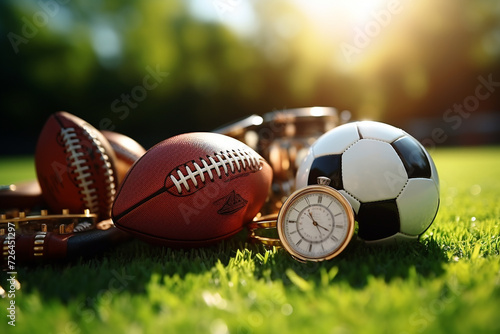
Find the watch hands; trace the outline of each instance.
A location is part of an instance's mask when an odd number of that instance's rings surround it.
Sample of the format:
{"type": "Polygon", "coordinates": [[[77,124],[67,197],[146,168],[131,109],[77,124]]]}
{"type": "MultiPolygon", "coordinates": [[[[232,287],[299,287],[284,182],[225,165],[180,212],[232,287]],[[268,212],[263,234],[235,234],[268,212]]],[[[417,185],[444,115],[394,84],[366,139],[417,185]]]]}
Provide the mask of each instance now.
{"type": "Polygon", "coordinates": [[[325,230],[326,231],[330,231],[328,229],[316,223],[316,226],[321,228],[325,230]]]}
{"type": "Polygon", "coordinates": [[[319,232],[319,227],[325,230],[325,231],[329,231],[328,229],[322,226],[315,221],[310,210],[308,210],[308,213],[311,219],[312,219],[313,225],[317,227],[319,232]]]}
{"type": "Polygon", "coordinates": [[[310,210],[308,210],[308,213],[313,222],[314,225],[315,221],[310,210]]]}

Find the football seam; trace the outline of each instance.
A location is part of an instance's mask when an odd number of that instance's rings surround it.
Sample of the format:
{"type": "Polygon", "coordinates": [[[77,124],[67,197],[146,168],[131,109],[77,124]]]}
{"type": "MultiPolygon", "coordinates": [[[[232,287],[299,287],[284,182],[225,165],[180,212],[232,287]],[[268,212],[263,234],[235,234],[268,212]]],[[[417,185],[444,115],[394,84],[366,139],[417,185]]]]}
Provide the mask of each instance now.
{"type": "MultiPolygon", "coordinates": [[[[344,191],[356,200],[357,200],[361,205],[362,201],[351,193],[346,189],[345,188],[343,180],[344,170],[344,166],[342,162],[341,165],[341,171],[342,187],[344,191]]],[[[342,155],[351,147],[356,143],[362,139],[361,134],[359,131],[359,127],[356,126],[357,130],[358,130],[358,134],[360,138],[356,140],[347,147],[341,154],[341,158],[342,160],[342,155]]]]}
{"type": "Polygon", "coordinates": [[[213,156],[206,155],[206,159],[199,157],[200,164],[193,160],[191,163],[194,167],[194,171],[186,164],[182,165],[186,170],[185,175],[178,167],[170,173],[169,177],[177,190],[178,194],[182,194],[184,190],[190,192],[191,188],[188,182],[190,180],[197,189],[199,183],[196,177],[199,176],[202,184],[205,184],[206,176],[212,181],[214,181],[214,170],[219,179],[222,177],[221,166],[224,171],[225,176],[229,176],[229,172],[235,174],[247,169],[247,164],[250,171],[256,171],[261,170],[262,166],[259,158],[244,150],[239,149],[237,150],[226,150],[226,152],[221,151],[217,153],[214,152],[213,156]],[[208,164],[206,160],[210,162],[208,164]]]}
{"type": "Polygon", "coordinates": [[[84,124],[82,126],[84,133],[96,146],[100,155],[100,160],[104,162],[101,167],[104,171],[103,173],[105,177],[106,200],[110,203],[112,203],[116,194],[116,190],[114,174],[110,157],[108,155],[101,141],[93,130],[93,129],[84,124]]]}
{"type": "MultiPolygon", "coordinates": [[[[359,138],[353,142],[343,151],[342,151],[341,155],[345,153],[348,150],[355,144],[360,141],[364,139],[368,139],[372,140],[377,141],[391,145],[398,155],[403,165],[405,164],[399,155],[399,152],[396,151],[392,145],[392,143],[379,139],[375,138],[365,137],[362,136],[358,126],[356,125],[357,130],[359,138]]],[[[397,199],[403,191],[407,185],[409,180],[407,179],[404,186],[401,189],[394,199],[397,199]]],[[[359,202],[364,203],[362,201],[344,188],[343,190],[359,202]]],[[[341,165],[342,169],[342,176],[344,173],[344,168],[343,164],[341,165]]],[[[394,140],[393,142],[398,139],[399,139],[406,135],[404,133],[403,135],[394,140]]]]}
{"type": "MultiPolygon", "coordinates": [[[[400,129],[403,133],[398,137],[394,139],[390,142],[385,140],[373,137],[365,137],[362,135],[358,124],[356,124],[356,126],[359,138],[358,140],[365,139],[369,139],[373,140],[378,141],[389,144],[392,146],[393,143],[399,139],[409,134],[406,133],[406,132],[400,129]]],[[[355,143],[354,141],[353,145],[355,143]]]]}
{"type": "MultiPolygon", "coordinates": [[[[145,203],[166,191],[167,190],[163,187],[149,195],[126,209],[119,213],[114,214],[116,201],[113,205],[112,214],[112,218],[116,225],[117,224],[118,224],[120,219],[126,215],[133,211],[145,203]]],[[[120,191],[124,188],[122,187],[121,186],[120,191]]]]}
{"type": "MultiPolygon", "coordinates": [[[[77,137],[77,134],[74,127],[61,128],[61,134],[65,147],[65,151],[69,156],[69,165],[72,171],[76,175],[75,179],[80,190],[84,204],[92,213],[99,213],[99,204],[97,190],[94,185],[94,181],[92,178],[92,173],[88,172],[90,168],[83,152],[78,152],[82,147],[77,137]]],[[[89,138],[96,147],[100,157],[100,160],[104,162],[101,167],[104,169],[103,175],[106,176],[104,180],[107,193],[107,198],[112,201],[116,192],[114,182],[113,169],[112,171],[110,160],[102,144],[95,134],[87,127],[83,124],[82,128],[85,136],[89,138]]]]}
{"type": "Polygon", "coordinates": [[[132,163],[139,159],[142,156],[137,154],[136,153],[129,150],[118,143],[109,141],[114,151],[118,154],[120,154],[127,159],[129,159],[132,163]]]}
{"type": "Polygon", "coordinates": [[[353,142],[348,146],[340,153],[342,155],[343,154],[358,142],[364,138],[361,137],[359,138],[353,142]]]}
{"type": "Polygon", "coordinates": [[[360,205],[364,203],[365,202],[363,202],[358,198],[344,188],[345,189],[341,189],[344,191],[360,203],[360,205]]]}
{"type": "Polygon", "coordinates": [[[399,197],[402,193],[408,184],[409,182],[409,180],[408,177],[404,185],[401,189],[400,191],[395,198],[396,199],[400,198],[399,197]]]}

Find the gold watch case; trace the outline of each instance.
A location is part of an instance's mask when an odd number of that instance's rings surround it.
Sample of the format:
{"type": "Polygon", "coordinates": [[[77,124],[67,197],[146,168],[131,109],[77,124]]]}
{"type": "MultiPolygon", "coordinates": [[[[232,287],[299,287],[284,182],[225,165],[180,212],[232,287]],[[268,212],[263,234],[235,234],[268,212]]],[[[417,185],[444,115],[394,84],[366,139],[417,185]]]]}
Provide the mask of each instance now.
{"type": "Polygon", "coordinates": [[[277,215],[269,215],[257,218],[249,225],[250,231],[250,238],[265,245],[283,247],[296,259],[303,262],[308,261],[318,262],[332,259],[344,250],[352,238],[355,226],[353,209],[348,201],[340,192],[328,186],[330,180],[325,177],[319,177],[317,185],[311,185],[293,192],[286,200],[277,215]],[[276,227],[279,239],[262,236],[255,232],[260,229],[271,229],[276,227]],[[308,246],[304,249],[298,245],[302,243],[308,246]],[[321,250],[313,252],[313,248],[321,250]],[[310,233],[311,229],[318,232],[310,233]],[[334,203],[332,209],[328,208],[334,203]],[[309,228],[309,232],[304,230],[309,228]],[[322,202],[325,197],[325,203],[322,202]]]}

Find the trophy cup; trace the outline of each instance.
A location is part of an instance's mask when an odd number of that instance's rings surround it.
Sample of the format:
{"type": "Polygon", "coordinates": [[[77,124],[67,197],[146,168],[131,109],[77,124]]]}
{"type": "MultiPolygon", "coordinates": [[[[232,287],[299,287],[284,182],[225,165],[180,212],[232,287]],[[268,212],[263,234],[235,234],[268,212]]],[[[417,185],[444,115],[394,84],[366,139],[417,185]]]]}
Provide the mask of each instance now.
{"type": "Polygon", "coordinates": [[[269,198],[261,212],[264,215],[277,213],[286,199],[295,189],[295,176],[301,162],[316,139],[329,130],[349,120],[351,114],[347,111],[339,114],[335,108],[327,107],[311,107],[280,110],[267,113],[262,116],[252,115],[219,128],[213,131],[238,139],[252,148],[268,161],[273,169],[273,182],[269,198]]]}

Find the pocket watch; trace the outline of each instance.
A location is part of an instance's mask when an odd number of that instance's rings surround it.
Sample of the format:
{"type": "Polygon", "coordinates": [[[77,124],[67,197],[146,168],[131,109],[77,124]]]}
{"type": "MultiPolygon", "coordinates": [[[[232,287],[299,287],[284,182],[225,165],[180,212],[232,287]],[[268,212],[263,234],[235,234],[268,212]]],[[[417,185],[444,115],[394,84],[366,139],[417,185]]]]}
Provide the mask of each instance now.
{"type": "Polygon", "coordinates": [[[352,238],[354,231],[354,214],[351,205],[340,192],[329,186],[330,179],[326,177],[318,177],[316,185],[310,185],[304,188],[297,190],[287,198],[277,215],[269,215],[256,218],[249,224],[250,238],[266,245],[283,247],[296,259],[300,261],[312,261],[317,262],[332,259],[343,251],[352,238]],[[270,229],[276,227],[279,239],[262,236],[256,232],[260,229],[270,229]]]}

